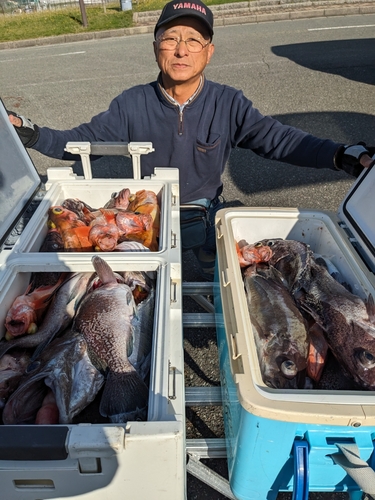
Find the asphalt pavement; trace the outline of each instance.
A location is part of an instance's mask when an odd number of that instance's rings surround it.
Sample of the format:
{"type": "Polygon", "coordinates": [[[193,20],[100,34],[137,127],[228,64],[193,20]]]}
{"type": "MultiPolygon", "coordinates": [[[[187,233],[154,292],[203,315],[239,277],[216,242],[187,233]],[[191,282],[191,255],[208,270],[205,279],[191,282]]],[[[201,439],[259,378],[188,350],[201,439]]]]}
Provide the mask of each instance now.
{"type": "MultiPolygon", "coordinates": [[[[369,14],[375,13],[375,0],[280,0],[256,0],[247,2],[232,3],[214,6],[210,6],[214,14],[214,27],[254,23],[303,19],[309,19],[317,17],[324,17],[369,14]]],[[[136,27],[80,33],[6,42],[0,43],[0,50],[35,46],[66,43],[89,40],[101,39],[110,37],[127,36],[149,33],[153,33],[154,27],[162,10],[155,11],[134,12],[133,17],[136,27]]]]}
{"type": "MultiPolygon", "coordinates": [[[[320,40],[316,31],[308,31],[306,26],[298,22],[294,38],[288,33],[289,25],[275,23],[274,33],[267,33],[268,26],[257,26],[254,34],[240,28],[237,16],[229,15],[222,22],[222,26],[234,26],[229,30],[218,30],[216,45],[219,58],[211,63],[207,71],[209,78],[243,88],[246,95],[250,95],[264,113],[279,113],[276,118],[319,135],[330,136],[337,140],[352,140],[355,135],[368,141],[373,140],[374,118],[370,113],[373,108],[373,70],[366,62],[366,58],[374,59],[374,35],[352,35],[352,39],[338,29],[333,40],[320,40]]],[[[150,72],[155,73],[152,57],[146,58],[143,37],[135,37],[139,43],[127,46],[133,56],[122,62],[120,49],[114,41],[105,52],[102,44],[69,46],[62,54],[52,53],[53,47],[40,49],[35,53],[32,45],[20,45],[20,51],[9,51],[2,62],[12,76],[13,81],[2,72],[0,79],[6,103],[17,105],[40,125],[68,127],[74,122],[92,115],[101,92],[116,95],[117,88],[126,88],[141,79],[149,82],[150,72]],[[60,62],[68,60],[71,65],[74,57],[81,63],[74,66],[60,62]],[[109,61],[112,65],[110,76],[106,67],[100,68],[109,61]],[[33,64],[25,72],[29,57],[33,64]],[[83,67],[86,56],[89,64],[83,67]],[[51,67],[58,61],[60,67],[51,67]],[[42,71],[45,79],[39,79],[42,71]],[[23,52],[22,47],[31,47],[23,52]]],[[[224,175],[225,195],[229,206],[300,206],[336,210],[338,203],[352,181],[347,176],[335,172],[289,167],[281,169],[277,163],[260,159],[241,150],[235,150],[224,175]]],[[[185,376],[187,385],[218,385],[220,381],[215,329],[192,329],[185,332],[185,376]]],[[[375,12],[375,2],[347,2],[340,5],[330,1],[318,7],[317,2],[290,10],[290,4],[283,4],[285,18],[279,20],[306,19],[354,14],[349,24],[355,24],[355,16],[365,8],[375,12]]],[[[224,433],[220,407],[190,408],[187,413],[187,437],[223,437],[224,433]]],[[[188,475],[188,500],[221,500],[225,497],[188,475]]],[[[195,260],[191,253],[183,254],[185,281],[199,281],[195,260]]],[[[227,477],[226,461],[213,459],[205,462],[222,476],[227,477]]],[[[346,494],[311,493],[311,500],[348,498],[346,494]]],[[[138,27],[139,32],[100,34],[109,38],[131,34],[152,33],[153,26],[138,27]]],[[[281,12],[263,12],[254,23],[260,25],[263,20],[276,21],[281,12]],[[262,15],[275,16],[266,19],[262,15]]],[[[49,42],[56,45],[64,42],[83,41],[53,37],[49,42]]],[[[188,299],[184,306],[190,311],[198,307],[188,299]]],[[[317,30],[326,28],[317,21],[308,29],[317,30]]],[[[278,500],[286,500],[292,496],[288,493],[281,493],[278,500]]],[[[43,160],[32,151],[39,166],[43,160]]],[[[337,20],[337,28],[342,27],[343,19],[337,20]]],[[[44,39],[35,45],[47,44],[44,39]]],[[[246,16],[241,14],[240,20],[244,21],[246,16]]],[[[105,106],[103,101],[96,105],[105,106]]],[[[120,172],[120,166],[113,167],[120,172]]]]}

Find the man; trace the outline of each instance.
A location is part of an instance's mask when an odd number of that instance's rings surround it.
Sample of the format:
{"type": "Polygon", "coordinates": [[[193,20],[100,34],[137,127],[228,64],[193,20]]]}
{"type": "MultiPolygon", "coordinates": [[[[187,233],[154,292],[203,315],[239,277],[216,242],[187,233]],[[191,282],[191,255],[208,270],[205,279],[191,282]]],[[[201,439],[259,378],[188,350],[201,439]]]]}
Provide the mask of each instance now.
{"type": "Polygon", "coordinates": [[[260,156],[302,166],[343,170],[357,177],[364,167],[370,167],[374,162],[370,157],[375,151],[360,144],[348,146],[321,139],[262,115],[240,91],[205,79],[204,70],[214,53],[213,36],[213,13],[201,1],[183,2],[173,0],[166,4],[155,27],[154,52],[160,71],[157,81],[128,89],[113,100],[108,110],[92,118],[90,122],[67,131],[61,131],[39,127],[11,112],[9,117],[26,147],[31,147],[48,156],[64,159],[64,147],[68,141],[97,141],[152,142],[156,152],[142,158],[142,176],[150,175],[157,166],[179,167],[181,203],[202,206],[208,209],[210,221],[207,230],[199,207],[181,211],[182,244],[184,249],[192,247],[201,267],[203,277],[209,280],[213,278],[215,255],[214,215],[221,206],[220,199],[222,188],[221,176],[233,147],[249,148],[260,156]]]}

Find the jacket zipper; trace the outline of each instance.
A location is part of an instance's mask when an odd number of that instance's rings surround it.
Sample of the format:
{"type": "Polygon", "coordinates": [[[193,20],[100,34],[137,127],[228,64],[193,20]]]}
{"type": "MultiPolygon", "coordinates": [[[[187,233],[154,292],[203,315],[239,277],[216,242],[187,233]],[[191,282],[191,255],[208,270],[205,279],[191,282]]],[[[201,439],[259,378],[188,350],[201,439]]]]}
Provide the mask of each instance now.
{"type": "Polygon", "coordinates": [[[178,134],[180,137],[183,133],[183,109],[179,109],[179,121],[178,130],[178,134]]]}

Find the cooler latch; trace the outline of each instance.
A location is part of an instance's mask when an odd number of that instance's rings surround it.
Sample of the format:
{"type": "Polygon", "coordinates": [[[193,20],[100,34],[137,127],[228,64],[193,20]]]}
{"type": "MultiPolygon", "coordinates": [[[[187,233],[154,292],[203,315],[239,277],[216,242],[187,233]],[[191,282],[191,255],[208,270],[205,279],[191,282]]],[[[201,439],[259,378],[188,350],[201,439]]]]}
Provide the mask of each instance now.
{"type": "Polygon", "coordinates": [[[93,425],[79,424],[72,427],[69,434],[67,444],[67,450],[71,459],[86,459],[81,462],[88,466],[92,465],[90,458],[97,459],[114,456],[123,452],[125,448],[125,430],[123,426],[99,426],[93,425]]]}
{"type": "Polygon", "coordinates": [[[118,142],[95,142],[91,143],[87,142],[68,142],[64,150],[75,155],[80,155],[85,179],[90,181],[92,178],[92,172],[90,159],[90,155],[103,156],[109,155],[114,156],[124,156],[132,158],[133,172],[133,178],[139,180],[141,177],[140,156],[155,151],[151,142],[132,142],[128,143],[118,142]]]}

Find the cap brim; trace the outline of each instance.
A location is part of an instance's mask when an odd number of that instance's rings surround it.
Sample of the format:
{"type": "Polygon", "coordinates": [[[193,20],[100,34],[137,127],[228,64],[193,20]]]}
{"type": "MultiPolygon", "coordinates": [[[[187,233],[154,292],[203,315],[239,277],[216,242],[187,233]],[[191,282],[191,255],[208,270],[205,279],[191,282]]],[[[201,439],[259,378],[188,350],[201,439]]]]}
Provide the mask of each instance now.
{"type": "Polygon", "coordinates": [[[174,20],[183,17],[192,17],[198,20],[206,27],[211,38],[212,38],[214,33],[212,28],[210,24],[203,18],[199,15],[195,15],[194,13],[187,13],[189,14],[184,13],[180,13],[167,19],[160,23],[155,26],[154,35],[155,36],[156,36],[157,31],[162,27],[174,20]]]}

